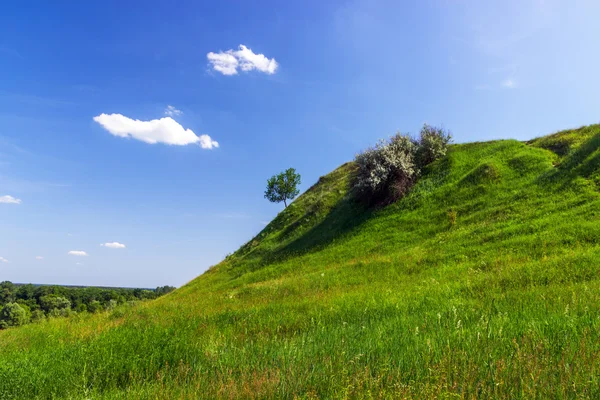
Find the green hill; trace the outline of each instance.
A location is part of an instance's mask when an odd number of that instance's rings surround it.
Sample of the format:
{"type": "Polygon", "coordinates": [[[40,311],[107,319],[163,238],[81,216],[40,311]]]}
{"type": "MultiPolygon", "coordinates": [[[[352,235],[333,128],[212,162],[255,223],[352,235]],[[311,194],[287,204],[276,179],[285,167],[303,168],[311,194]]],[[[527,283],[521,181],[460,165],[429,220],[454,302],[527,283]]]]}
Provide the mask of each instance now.
{"type": "Polygon", "coordinates": [[[185,286],[157,300],[99,315],[81,315],[71,319],[57,319],[0,332],[0,399],[345,398],[600,398],[600,124],[536,139],[526,143],[510,140],[452,145],[446,157],[430,165],[408,196],[384,209],[368,210],[352,200],[348,190],[355,169],[351,162],[326,175],[287,208],[259,234],[231,256],[185,286]]]}

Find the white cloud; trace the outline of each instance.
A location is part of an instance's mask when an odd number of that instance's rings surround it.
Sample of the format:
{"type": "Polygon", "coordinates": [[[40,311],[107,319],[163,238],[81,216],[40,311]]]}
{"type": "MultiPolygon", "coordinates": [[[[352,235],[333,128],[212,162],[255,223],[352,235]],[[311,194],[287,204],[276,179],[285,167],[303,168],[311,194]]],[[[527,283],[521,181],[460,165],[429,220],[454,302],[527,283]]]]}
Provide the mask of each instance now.
{"type": "Polygon", "coordinates": [[[106,243],[99,245],[102,246],[115,249],[120,249],[125,248],[127,247],[123,244],[117,242],[114,242],[110,243],[106,243]]]}
{"type": "Polygon", "coordinates": [[[68,252],[68,255],[79,256],[88,256],[88,254],[84,251],[73,250],[68,252]]]}
{"type": "Polygon", "coordinates": [[[172,116],[178,116],[183,114],[184,113],[180,110],[169,104],[165,110],[165,115],[172,116]]]}
{"type": "Polygon", "coordinates": [[[507,79],[502,82],[502,86],[505,88],[512,89],[517,87],[515,86],[517,86],[515,81],[509,78],[510,79],[507,79]]]}
{"type": "Polygon", "coordinates": [[[42,260],[45,258],[41,256],[36,256],[35,259],[38,260],[42,260]]]}
{"type": "Polygon", "coordinates": [[[199,142],[200,146],[204,149],[208,149],[217,148],[219,147],[219,143],[216,141],[212,140],[212,138],[208,135],[204,134],[199,136],[199,142]]]}
{"type": "Polygon", "coordinates": [[[274,74],[278,68],[278,64],[274,58],[269,59],[263,54],[256,54],[250,49],[244,45],[240,45],[238,50],[229,49],[225,52],[221,51],[219,53],[209,52],[207,55],[208,60],[214,70],[226,75],[236,75],[240,69],[245,72],[255,70],[269,74],[274,74]]]}
{"type": "Polygon", "coordinates": [[[9,204],[21,204],[21,199],[18,199],[13,197],[9,195],[3,195],[5,196],[0,196],[0,203],[9,204]]]}
{"type": "Polygon", "coordinates": [[[84,265],[84,264],[80,262],[76,262],[76,265],[80,266],[84,265]]]}
{"type": "Polygon", "coordinates": [[[0,262],[5,263],[9,263],[9,261],[3,257],[0,257],[0,262]]]}
{"type": "Polygon", "coordinates": [[[191,129],[185,129],[177,122],[170,117],[161,118],[148,121],[134,120],[120,114],[111,114],[109,115],[104,113],[92,119],[102,125],[107,131],[115,136],[128,138],[129,137],[151,144],[162,143],[170,145],[185,145],[197,143],[204,149],[211,149],[219,146],[218,142],[214,141],[207,135],[203,135],[197,136],[191,129]]]}
{"type": "MultiPolygon", "coordinates": [[[[225,75],[233,75],[237,74],[238,61],[236,57],[231,54],[221,52],[219,53],[208,52],[207,57],[214,70],[219,72],[225,75]]],[[[232,50],[227,51],[231,52],[232,50]]]]}

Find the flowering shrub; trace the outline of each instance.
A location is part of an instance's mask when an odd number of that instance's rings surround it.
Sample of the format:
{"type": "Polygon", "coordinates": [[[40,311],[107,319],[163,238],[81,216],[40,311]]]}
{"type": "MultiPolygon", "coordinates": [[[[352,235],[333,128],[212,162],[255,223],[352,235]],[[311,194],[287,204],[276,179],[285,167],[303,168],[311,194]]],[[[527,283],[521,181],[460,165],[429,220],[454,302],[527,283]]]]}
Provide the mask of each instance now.
{"type": "Polygon", "coordinates": [[[420,137],[418,143],[418,148],[416,158],[419,168],[422,168],[434,161],[446,155],[448,145],[451,141],[451,134],[442,128],[435,127],[425,124],[420,132],[420,137]]]}
{"type": "Polygon", "coordinates": [[[358,166],[358,171],[355,182],[354,187],[361,199],[371,204],[385,205],[396,201],[405,195],[415,182],[423,167],[446,154],[447,146],[451,139],[451,135],[442,129],[424,125],[420,133],[419,139],[415,140],[408,135],[399,133],[393,136],[388,140],[380,140],[375,146],[364,151],[356,156],[355,161],[358,166]]]}
{"type": "Polygon", "coordinates": [[[416,142],[407,135],[397,134],[387,141],[381,140],[373,147],[357,155],[355,160],[359,168],[355,188],[363,199],[371,203],[390,203],[401,197],[411,187],[417,171],[415,161],[417,146],[416,142]]]}

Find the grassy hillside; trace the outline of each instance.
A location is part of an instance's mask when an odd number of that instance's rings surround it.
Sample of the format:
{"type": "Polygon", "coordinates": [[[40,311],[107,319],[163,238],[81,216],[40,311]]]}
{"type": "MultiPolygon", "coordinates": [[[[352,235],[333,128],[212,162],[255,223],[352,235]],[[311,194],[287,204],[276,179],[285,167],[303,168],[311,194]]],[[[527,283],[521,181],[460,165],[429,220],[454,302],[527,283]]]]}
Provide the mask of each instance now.
{"type": "Polygon", "coordinates": [[[56,320],[0,332],[0,399],[40,399],[327,398],[600,398],[600,126],[591,126],[523,143],[511,140],[453,145],[447,157],[431,165],[409,195],[396,204],[371,212],[353,202],[347,192],[355,168],[348,163],[321,179],[235,254],[182,288],[155,301],[97,316],[81,316],[74,320],[56,320]]]}

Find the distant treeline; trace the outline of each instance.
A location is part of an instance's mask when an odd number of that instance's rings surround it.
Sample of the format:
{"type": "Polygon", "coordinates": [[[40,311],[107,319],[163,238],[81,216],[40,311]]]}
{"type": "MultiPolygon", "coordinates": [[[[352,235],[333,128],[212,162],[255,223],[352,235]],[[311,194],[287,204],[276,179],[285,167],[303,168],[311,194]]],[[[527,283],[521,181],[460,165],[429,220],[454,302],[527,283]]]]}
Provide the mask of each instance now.
{"type": "Polygon", "coordinates": [[[174,290],[173,286],[165,286],[154,289],[90,287],[85,287],[50,285],[15,284],[8,281],[0,282],[0,329],[35,322],[50,317],[64,317],[83,312],[95,313],[100,311],[111,310],[120,304],[157,298],[174,290]]]}

